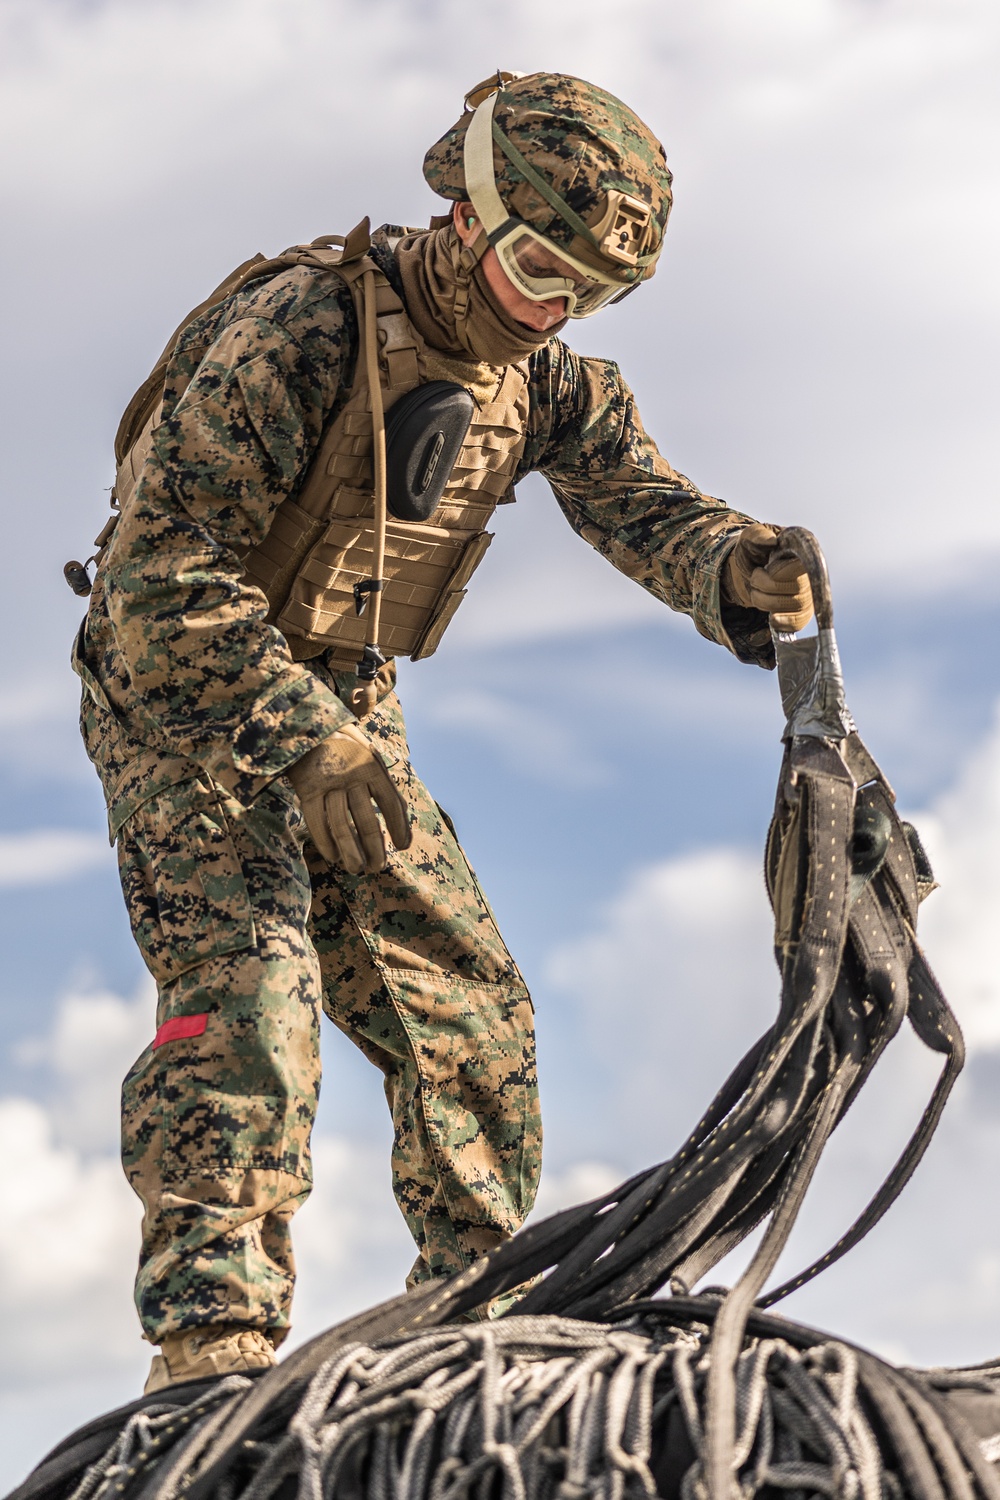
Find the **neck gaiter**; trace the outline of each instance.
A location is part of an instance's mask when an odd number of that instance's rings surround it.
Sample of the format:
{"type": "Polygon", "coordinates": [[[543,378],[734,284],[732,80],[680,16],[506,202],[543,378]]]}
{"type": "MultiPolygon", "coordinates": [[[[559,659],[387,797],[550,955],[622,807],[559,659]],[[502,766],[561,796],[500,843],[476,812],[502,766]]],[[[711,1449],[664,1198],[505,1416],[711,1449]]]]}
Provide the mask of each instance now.
{"type": "Polygon", "coordinates": [[[451,222],[444,227],[405,237],[396,247],[396,257],[402,280],[407,311],[416,329],[431,347],[449,353],[468,354],[497,368],[519,362],[548,342],[565,324],[565,319],[542,334],[515,321],[499,304],[487,282],[480,263],[462,245],[451,222]]]}

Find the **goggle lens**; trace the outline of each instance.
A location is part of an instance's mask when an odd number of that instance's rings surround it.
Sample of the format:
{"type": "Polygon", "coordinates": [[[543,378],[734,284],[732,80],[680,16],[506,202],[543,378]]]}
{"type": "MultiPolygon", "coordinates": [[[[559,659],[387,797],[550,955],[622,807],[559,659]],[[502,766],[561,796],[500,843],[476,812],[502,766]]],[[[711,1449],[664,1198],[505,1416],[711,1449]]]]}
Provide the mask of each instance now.
{"type": "Polygon", "coordinates": [[[555,279],[566,283],[578,298],[599,285],[593,279],[580,276],[566,261],[558,259],[539,242],[530,235],[522,234],[511,244],[511,252],[526,280],[541,283],[555,279]]]}
{"type": "Polygon", "coordinates": [[[578,318],[592,314],[627,290],[620,283],[596,278],[587,274],[581,266],[534,231],[519,229],[504,237],[495,247],[502,267],[515,288],[531,301],[544,301],[566,298],[569,317],[578,318]]]}

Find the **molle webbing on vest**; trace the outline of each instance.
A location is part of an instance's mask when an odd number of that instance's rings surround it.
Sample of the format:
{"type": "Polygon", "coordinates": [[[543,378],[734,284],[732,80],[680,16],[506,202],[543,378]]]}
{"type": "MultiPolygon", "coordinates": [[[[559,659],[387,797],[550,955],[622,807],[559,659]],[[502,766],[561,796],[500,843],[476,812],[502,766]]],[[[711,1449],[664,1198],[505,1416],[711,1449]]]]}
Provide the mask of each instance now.
{"type": "MultiPolygon", "coordinates": [[[[336,268],[352,291],[362,335],[365,328],[360,279],[371,270],[375,274],[381,385],[386,412],[405,393],[430,378],[455,380],[471,391],[478,407],[438,509],[426,524],[388,519],[379,642],[388,655],[421,658],[434,652],[492,538],[485,528],[497,504],[506,497],[524,440],[528,396],[526,370],[519,365],[500,370],[427,349],[409,321],[400,298],[368,257],[336,268]]],[[[365,620],[356,615],[354,585],[372,576],[375,553],[373,497],[371,400],[364,360],[359,356],[354,386],[346,403],[324,435],[299,493],[279,507],[266,539],[244,557],[248,581],[261,587],[269,601],[268,618],[284,633],[297,660],[334,650],[334,665],[355,666],[365,642],[365,620]]]]}

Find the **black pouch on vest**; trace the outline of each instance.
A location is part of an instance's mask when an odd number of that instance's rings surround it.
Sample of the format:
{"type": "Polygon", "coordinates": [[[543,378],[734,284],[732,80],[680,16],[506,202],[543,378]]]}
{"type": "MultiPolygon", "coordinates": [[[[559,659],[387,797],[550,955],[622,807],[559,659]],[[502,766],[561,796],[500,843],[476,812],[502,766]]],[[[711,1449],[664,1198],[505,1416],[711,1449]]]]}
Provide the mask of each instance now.
{"type": "Polygon", "coordinates": [[[388,510],[395,519],[413,522],[426,522],[437,508],[469,428],[474,410],[474,399],[463,386],[448,381],[435,381],[418,387],[399,399],[386,416],[386,473],[388,510]]]}

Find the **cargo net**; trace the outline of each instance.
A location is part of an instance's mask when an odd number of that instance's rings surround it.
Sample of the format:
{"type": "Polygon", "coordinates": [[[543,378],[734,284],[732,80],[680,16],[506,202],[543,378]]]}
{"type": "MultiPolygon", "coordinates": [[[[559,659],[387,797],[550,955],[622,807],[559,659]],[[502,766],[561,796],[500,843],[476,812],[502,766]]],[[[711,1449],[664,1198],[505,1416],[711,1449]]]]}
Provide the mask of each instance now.
{"type": "MultiPolygon", "coordinates": [[[[488,1500],[620,1500],[635,1496],[700,1500],[707,1493],[704,1463],[710,1374],[711,1298],[684,1299],[690,1321],[679,1326],[674,1305],[649,1306],[626,1323],[609,1326],[556,1317],[508,1317],[492,1323],[448,1326],[414,1337],[344,1346],[316,1370],[290,1417],[259,1425],[253,1441],[243,1441],[211,1489],[217,1500],[488,1500]]],[[[743,1500],[774,1491],[857,1500],[971,1500],[1000,1493],[990,1460],[1000,1455],[1000,1432],[980,1437],[952,1402],[956,1392],[987,1396],[985,1424],[1000,1427],[1000,1367],[922,1372],[897,1370],[863,1351],[772,1316],[759,1316],[734,1366],[736,1411],[730,1494],[743,1500]]],[[[256,1381],[234,1375],[187,1399],[170,1392],[131,1415],[109,1447],[64,1494],[74,1500],[112,1500],[136,1494],[170,1500],[199,1491],[195,1474],[206,1445],[256,1381]]]]}

